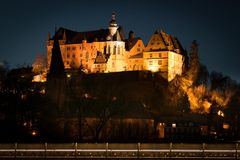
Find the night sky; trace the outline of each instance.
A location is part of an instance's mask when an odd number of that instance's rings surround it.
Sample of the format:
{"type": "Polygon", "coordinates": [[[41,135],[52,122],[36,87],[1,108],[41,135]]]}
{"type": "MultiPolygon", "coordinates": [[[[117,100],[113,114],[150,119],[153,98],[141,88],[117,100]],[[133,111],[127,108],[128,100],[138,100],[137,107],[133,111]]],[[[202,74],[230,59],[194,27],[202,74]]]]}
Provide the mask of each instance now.
{"type": "Polygon", "coordinates": [[[95,30],[108,27],[112,11],[116,12],[116,17],[117,23],[123,27],[126,37],[131,29],[134,31],[135,35],[141,37],[146,44],[155,30],[162,30],[177,37],[181,42],[184,48],[189,49],[192,41],[197,40],[200,46],[199,55],[202,63],[206,65],[210,71],[215,70],[230,76],[234,79],[240,82],[240,65],[239,61],[240,57],[240,1],[236,0],[173,0],[169,1],[153,0],[95,0],[34,0],[14,0],[0,0],[0,61],[6,60],[12,67],[16,67],[25,63],[31,65],[34,59],[37,54],[46,54],[46,42],[48,33],[54,34],[55,27],[65,27],[72,30],[79,31],[84,31],[95,30]]]}

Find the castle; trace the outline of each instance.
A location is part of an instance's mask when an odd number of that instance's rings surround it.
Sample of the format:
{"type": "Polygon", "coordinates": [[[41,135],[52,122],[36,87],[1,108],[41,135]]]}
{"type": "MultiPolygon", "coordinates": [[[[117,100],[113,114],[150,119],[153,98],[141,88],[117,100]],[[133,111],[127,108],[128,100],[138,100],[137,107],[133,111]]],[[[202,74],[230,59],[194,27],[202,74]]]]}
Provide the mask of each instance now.
{"type": "Polygon", "coordinates": [[[145,70],[155,72],[159,72],[166,80],[171,81],[177,74],[181,76],[184,65],[184,51],[182,48],[180,43],[177,38],[162,31],[156,31],[151,37],[147,45],[145,46],[141,38],[135,37],[133,32],[131,30],[127,39],[125,39],[124,33],[122,27],[118,26],[114,12],[112,18],[107,29],[102,29],[93,31],[81,32],[77,32],[64,28],[59,28],[55,33],[52,39],[49,34],[47,43],[48,65],[48,73],[50,68],[54,38],[58,39],[63,63],[65,69],[80,69],[87,73],[94,73],[101,72],[105,73],[112,72],[120,72],[124,71],[145,70]]]}
{"type": "MultiPolygon", "coordinates": [[[[102,29],[94,31],[82,32],[76,32],[63,28],[59,28],[53,37],[48,39],[48,70],[46,88],[46,94],[49,100],[49,105],[55,107],[56,117],[53,123],[58,134],[63,137],[76,137],[83,140],[104,139],[124,139],[128,140],[133,139],[153,139],[155,135],[155,131],[158,131],[157,135],[161,138],[165,138],[165,121],[155,121],[153,114],[149,111],[150,102],[160,89],[159,84],[166,84],[167,81],[171,81],[177,75],[181,75],[184,67],[185,53],[176,37],[174,37],[162,31],[156,31],[152,36],[146,47],[140,37],[135,39],[133,31],[129,31],[129,37],[125,39],[122,27],[119,27],[116,21],[115,14],[113,14],[108,29],[102,29]],[[102,73],[100,74],[88,74],[90,73],[102,73]]],[[[162,104],[156,104],[157,100],[152,106],[158,107],[162,104]]],[[[163,91],[166,91],[164,87],[163,91]]]]}

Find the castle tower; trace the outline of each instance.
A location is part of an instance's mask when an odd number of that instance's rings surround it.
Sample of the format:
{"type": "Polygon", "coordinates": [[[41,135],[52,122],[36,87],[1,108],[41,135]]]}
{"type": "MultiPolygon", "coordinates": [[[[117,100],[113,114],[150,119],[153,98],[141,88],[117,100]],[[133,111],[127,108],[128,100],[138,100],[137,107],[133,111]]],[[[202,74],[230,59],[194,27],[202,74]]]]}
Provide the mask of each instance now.
{"type": "Polygon", "coordinates": [[[54,42],[53,44],[52,53],[50,67],[49,75],[65,74],[64,73],[64,66],[63,62],[60,48],[58,39],[55,36],[54,38],[54,42]]]}
{"type": "Polygon", "coordinates": [[[51,102],[59,108],[62,108],[64,105],[65,91],[66,81],[66,77],[65,73],[64,66],[61,53],[58,39],[55,36],[52,50],[51,62],[50,63],[50,68],[49,72],[47,76],[47,94],[51,102]]]}
{"type": "Polygon", "coordinates": [[[109,27],[108,28],[111,36],[115,35],[117,31],[118,27],[117,23],[116,22],[116,16],[114,12],[112,14],[112,18],[109,24],[109,27]]]}

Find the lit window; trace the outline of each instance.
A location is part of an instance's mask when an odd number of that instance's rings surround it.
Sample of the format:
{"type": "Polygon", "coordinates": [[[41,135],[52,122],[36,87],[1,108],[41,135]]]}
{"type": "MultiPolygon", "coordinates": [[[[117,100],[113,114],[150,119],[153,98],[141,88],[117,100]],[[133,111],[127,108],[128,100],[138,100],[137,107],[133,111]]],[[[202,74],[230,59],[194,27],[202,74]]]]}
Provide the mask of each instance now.
{"type": "Polygon", "coordinates": [[[217,112],[218,116],[223,117],[224,117],[224,113],[220,110],[217,112]]]}
{"type": "Polygon", "coordinates": [[[149,65],[152,65],[154,63],[151,61],[149,61],[149,65]]]}
{"type": "Polygon", "coordinates": [[[152,52],[150,55],[150,58],[152,58],[152,52]]]}
{"type": "Polygon", "coordinates": [[[108,47],[108,54],[110,54],[110,49],[111,49],[109,45],[108,47]]]}
{"type": "Polygon", "coordinates": [[[162,60],[158,60],[158,65],[162,65],[162,60]]]}
{"type": "Polygon", "coordinates": [[[119,49],[121,49],[119,45],[118,48],[118,54],[120,54],[121,50],[119,49]]]}
{"type": "Polygon", "coordinates": [[[223,129],[229,129],[230,127],[230,125],[226,123],[223,123],[223,129]]]}
{"type": "Polygon", "coordinates": [[[32,132],[32,136],[36,136],[37,134],[37,133],[34,129],[32,132]]]}
{"type": "Polygon", "coordinates": [[[114,46],[114,50],[113,54],[115,55],[117,51],[117,46],[114,46]]]}

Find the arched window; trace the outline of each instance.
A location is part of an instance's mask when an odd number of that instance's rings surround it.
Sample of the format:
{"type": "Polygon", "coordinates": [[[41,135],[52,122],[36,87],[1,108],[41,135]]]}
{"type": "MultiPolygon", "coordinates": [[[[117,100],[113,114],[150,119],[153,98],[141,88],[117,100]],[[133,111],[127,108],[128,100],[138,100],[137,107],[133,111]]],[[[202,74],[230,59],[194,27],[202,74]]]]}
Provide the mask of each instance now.
{"type": "Polygon", "coordinates": [[[111,50],[110,45],[108,47],[108,54],[110,54],[111,50]]]}
{"type": "Polygon", "coordinates": [[[122,53],[121,52],[121,50],[119,49],[121,49],[119,45],[118,47],[118,54],[122,53]]]}
{"type": "Polygon", "coordinates": [[[108,53],[107,52],[107,48],[106,50],[107,46],[104,46],[104,54],[108,53]]]}
{"type": "Polygon", "coordinates": [[[113,54],[115,55],[117,52],[117,46],[114,46],[114,50],[113,54]]]}

